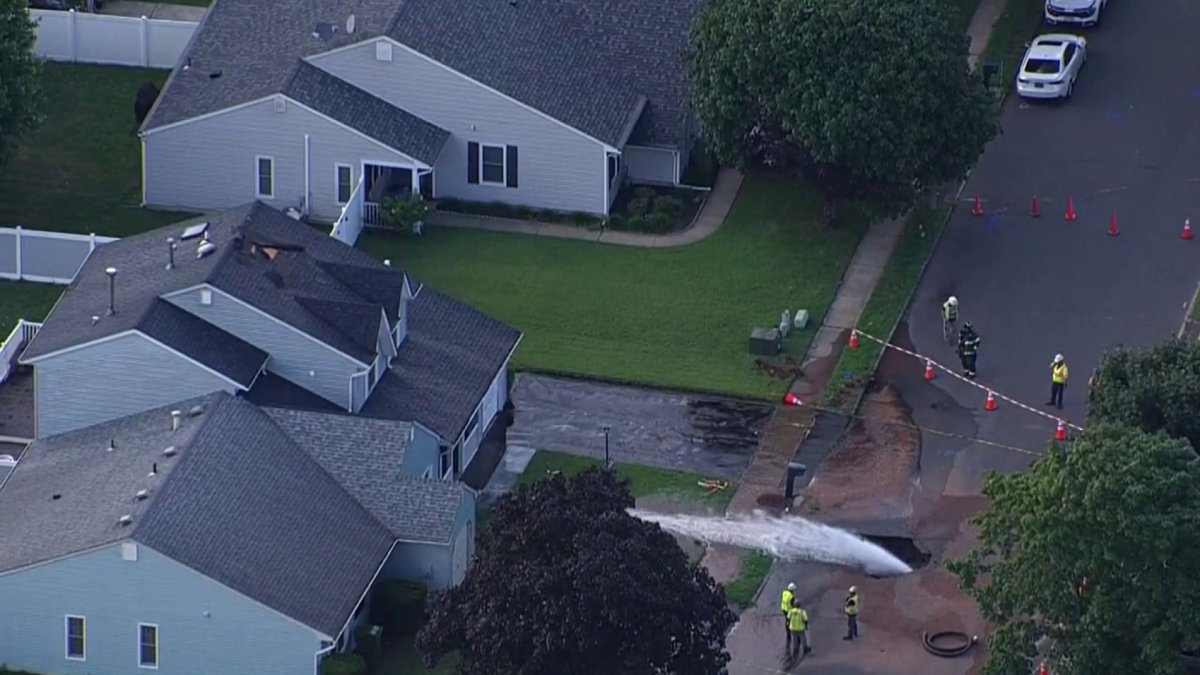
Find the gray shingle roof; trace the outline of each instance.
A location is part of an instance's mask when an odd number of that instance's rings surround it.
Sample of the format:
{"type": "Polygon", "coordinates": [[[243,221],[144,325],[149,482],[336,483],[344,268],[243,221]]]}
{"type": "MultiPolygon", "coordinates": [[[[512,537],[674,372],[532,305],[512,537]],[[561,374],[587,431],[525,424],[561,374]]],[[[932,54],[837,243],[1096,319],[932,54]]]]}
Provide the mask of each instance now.
{"type": "Polygon", "coordinates": [[[164,300],[155,300],[138,324],[138,329],[150,337],[219,372],[245,388],[249,388],[266,363],[269,355],[264,351],[209,323],[196,317],[164,300]]]}
{"type": "Polygon", "coordinates": [[[330,637],[338,634],[393,545],[393,536],[263,412],[248,402],[221,393],[34,442],[0,493],[0,512],[22,514],[20,518],[0,519],[0,570],[10,570],[130,538],[330,637]],[[171,433],[169,409],[190,410],[195,403],[205,406],[201,415],[184,418],[181,430],[171,433]],[[149,498],[138,502],[133,498],[139,489],[149,489],[149,498]],[[117,520],[128,513],[133,518],[131,525],[121,526],[117,520]],[[177,448],[174,458],[162,455],[168,445],[177,448]],[[111,438],[116,450],[105,450],[111,438]],[[147,475],[157,463],[157,475],[147,475]]]}
{"type": "MultiPolygon", "coordinates": [[[[180,237],[183,225],[170,226],[107,244],[93,252],[21,357],[27,360],[129,330],[142,330],[175,335],[180,341],[179,351],[207,353],[203,361],[220,363],[230,355],[217,353],[226,343],[185,342],[189,331],[161,326],[161,319],[169,315],[156,308],[160,296],[206,283],[367,364],[375,357],[374,343],[363,340],[363,318],[373,313],[377,330],[383,314],[395,321],[403,288],[403,274],[311,227],[295,221],[265,205],[257,202],[207,216],[209,240],[218,247],[216,252],[201,259],[195,256],[196,239],[181,242],[174,269],[167,270],[167,236],[180,237]],[[116,266],[116,315],[104,316],[108,303],[108,281],[104,269],[116,266]],[[263,251],[271,247],[272,260],[263,251]]],[[[230,368],[240,373],[250,370],[250,357],[230,368]]]]}
{"type": "Polygon", "coordinates": [[[387,0],[274,0],[221,0],[211,8],[184,57],[192,59],[189,70],[176,70],[143,128],[151,129],[284,91],[303,57],[386,33],[398,41],[608,144],[618,145],[643,96],[649,101],[632,139],[639,143],[675,145],[684,141],[684,123],[689,95],[685,53],[690,25],[706,0],[531,0],[507,1],[387,0]],[[339,24],[351,13],[356,13],[357,33],[347,37],[341,29],[329,45],[311,35],[319,20],[339,24]],[[222,75],[214,80],[208,76],[219,69],[222,75]]]}
{"type": "Polygon", "coordinates": [[[436,480],[426,480],[404,475],[400,468],[413,428],[408,422],[353,417],[338,414],[265,407],[266,412],[351,494],[391,530],[394,536],[402,540],[444,544],[452,540],[457,512],[464,496],[462,485],[436,480]]]}
{"type": "Polygon", "coordinates": [[[433,167],[450,133],[401,109],[306,62],[301,61],[283,92],[287,96],[377,140],[386,145],[428,165],[433,167]]]}
{"type": "Polygon", "coordinates": [[[521,337],[520,332],[463,303],[424,286],[419,290],[409,306],[408,335],[390,369],[381,380],[361,411],[366,416],[417,421],[451,443],[458,438],[501,367],[512,352],[521,337]]]}

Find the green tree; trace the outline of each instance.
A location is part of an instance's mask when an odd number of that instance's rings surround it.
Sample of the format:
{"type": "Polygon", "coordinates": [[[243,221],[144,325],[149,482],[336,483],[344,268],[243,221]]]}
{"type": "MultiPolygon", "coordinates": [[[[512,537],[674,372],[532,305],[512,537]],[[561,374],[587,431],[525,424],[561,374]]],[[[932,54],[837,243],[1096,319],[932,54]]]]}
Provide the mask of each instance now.
{"type": "Polygon", "coordinates": [[[22,136],[35,128],[41,121],[40,113],[41,89],[40,85],[41,65],[33,51],[36,38],[36,25],[30,18],[26,0],[0,0],[0,165],[10,157],[22,136]]]}
{"type": "Polygon", "coordinates": [[[984,617],[999,627],[988,641],[990,657],[983,671],[988,675],[1027,673],[1042,638],[1054,672],[1063,675],[1094,675],[1100,673],[1149,673],[1167,675],[1181,672],[1180,651],[1200,649],[1200,585],[1195,578],[1200,565],[1200,460],[1184,440],[1113,425],[1089,427],[1069,448],[1056,444],[1025,474],[988,477],[984,491],[992,505],[976,519],[982,544],[965,559],[949,564],[969,593],[976,598],[984,617]]]}
{"type": "Polygon", "coordinates": [[[907,0],[898,3],[873,0],[711,0],[693,30],[691,60],[694,105],[705,139],[722,163],[760,167],[795,175],[815,184],[825,195],[825,224],[836,224],[839,204],[858,199],[877,216],[896,216],[908,210],[923,191],[963,176],[997,132],[997,104],[967,65],[968,41],[945,0],[907,0]]]}
{"type": "Polygon", "coordinates": [[[684,673],[701,675],[721,673],[729,659],[723,640],[737,618],[726,604],[723,590],[701,566],[689,562],[672,537],[655,525],[628,515],[633,503],[625,482],[612,472],[592,469],[571,478],[556,476],[521,488],[500,500],[479,543],[477,560],[463,583],[432,599],[429,621],[418,635],[418,644],[428,665],[454,649],[462,652],[460,671],[468,675],[555,675],[568,672],[583,675],[610,675],[616,673],[684,673]]]}
{"type": "Polygon", "coordinates": [[[1169,435],[1187,439],[1195,449],[1200,447],[1200,342],[1193,339],[1174,339],[1142,350],[1120,349],[1106,355],[1102,362],[1089,398],[1089,418],[1094,422],[1105,421],[1129,425],[1147,432],[1164,431],[1169,435]]]}

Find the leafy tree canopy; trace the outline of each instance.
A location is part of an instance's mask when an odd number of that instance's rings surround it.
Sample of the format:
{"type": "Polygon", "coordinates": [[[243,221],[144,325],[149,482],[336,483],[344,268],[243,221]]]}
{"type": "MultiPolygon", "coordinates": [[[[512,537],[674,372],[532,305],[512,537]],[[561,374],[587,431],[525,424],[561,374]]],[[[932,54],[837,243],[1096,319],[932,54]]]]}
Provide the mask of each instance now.
{"type": "Polygon", "coordinates": [[[1025,474],[988,477],[984,491],[992,506],[977,518],[982,544],[965,559],[949,565],[978,603],[985,618],[999,627],[989,640],[990,657],[983,673],[997,675],[1030,672],[1036,642],[1047,636],[1051,669],[1062,675],[1094,675],[1100,673],[1150,673],[1166,675],[1182,672],[1179,653],[1200,648],[1200,585],[1195,580],[1200,564],[1200,459],[1184,440],[1113,425],[1090,426],[1068,449],[1056,444],[1025,474]]]}
{"type": "Polygon", "coordinates": [[[686,673],[699,675],[720,673],[730,658],[724,648],[725,634],[736,620],[720,587],[702,567],[690,563],[672,537],[656,526],[628,515],[633,503],[625,482],[612,472],[593,469],[568,479],[558,475],[510,493],[496,505],[491,522],[479,541],[477,560],[463,583],[433,598],[429,621],[418,635],[418,644],[429,664],[455,649],[462,653],[461,671],[467,675],[542,674],[686,673]]]}
{"type": "Polygon", "coordinates": [[[28,12],[27,0],[0,0],[0,163],[4,162],[14,151],[20,137],[40,124],[41,74],[40,64],[33,50],[36,37],[36,27],[28,12]]]}
{"type": "Polygon", "coordinates": [[[1105,355],[1089,399],[1089,416],[1093,422],[1106,421],[1129,425],[1147,432],[1163,431],[1172,436],[1186,438],[1194,448],[1200,448],[1200,342],[1193,339],[1176,339],[1139,351],[1121,349],[1105,355]]]}
{"type": "Polygon", "coordinates": [[[826,199],[825,223],[834,224],[839,203],[859,199],[878,216],[897,216],[910,208],[922,190],[963,176],[997,132],[997,104],[967,65],[968,41],[945,0],[907,0],[898,3],[873,0],[711,0],[693,30],[691,63],[694,106],[707,142],[722,162],[764,167],[800,176],[820,187],[826,199]]]}

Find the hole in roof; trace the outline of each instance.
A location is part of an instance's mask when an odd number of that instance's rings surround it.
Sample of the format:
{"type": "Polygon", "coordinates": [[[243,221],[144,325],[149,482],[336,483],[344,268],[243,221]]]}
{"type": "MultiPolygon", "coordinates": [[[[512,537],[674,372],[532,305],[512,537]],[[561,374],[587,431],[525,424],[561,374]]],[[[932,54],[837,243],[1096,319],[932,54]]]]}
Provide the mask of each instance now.
{"type": "Polygon", "coordinates": [[[52,495],[52,500],[57,500],[61,499],[62,495],[57,493],[56,493],[52,495]]]}
{"type": "Polygon", "coordinates": [[[216,79],[222,76],[222,70],[217,70],[215,71],[210,72],[209,77],[211,79],[216,79]]]}

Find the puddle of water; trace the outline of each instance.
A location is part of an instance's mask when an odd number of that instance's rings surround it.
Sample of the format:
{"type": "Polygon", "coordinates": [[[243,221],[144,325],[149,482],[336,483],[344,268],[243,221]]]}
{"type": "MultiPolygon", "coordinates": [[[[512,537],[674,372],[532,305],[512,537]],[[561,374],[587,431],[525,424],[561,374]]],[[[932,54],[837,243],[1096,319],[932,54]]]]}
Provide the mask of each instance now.
{"type": "Polygon", "coordinates": [[[795,516],[775,517],[759,512],[746,516],[719,517],[686,515],[670,515],[632,509],[631,514],[646,521],[656,523],[665,530],[711,543],[726,544],[743,548],[762,550],[778,558],[789,560],[806,560],[836,564],[859,569],[870,575],[882,577],[903,575],[911,572],[913,568],[883,548],[844,530],[795,516]]]}

